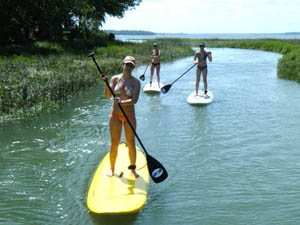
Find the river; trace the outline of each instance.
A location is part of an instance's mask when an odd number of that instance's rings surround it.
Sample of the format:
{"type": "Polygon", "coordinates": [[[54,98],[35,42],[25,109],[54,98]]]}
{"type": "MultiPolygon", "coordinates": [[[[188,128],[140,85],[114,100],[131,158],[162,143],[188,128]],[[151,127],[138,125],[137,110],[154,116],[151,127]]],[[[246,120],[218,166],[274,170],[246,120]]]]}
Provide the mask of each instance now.
{"type": "MultiPolygon", "coordinates": [[[[280,54],[262,51],[222,48],[212,48],[213,62],[208,62],[208,89],[214,93],[214,102],[204,107],[189,106],[186,101],[187,96],[194,90],[195,68],[174,83],[168,93],[155,96],[141,93],[136,109],[138,127],[137,132],[148,152],[162,163],[169,172],[169,178],[160,184],[150,182],[147,203],[137,215],[103,216],[90,214],[86,206],[86,197],[91,179],[98,165],[108,151],[110,144],[108,117],[112,101],[104,99],[102,83],[78,96],[55,113],[45,113],[37,119],[7,122],[0,125],[0,224],[18,225],[23,224],[80,224],[84,225],[127,224],[141,225],[224,224],[298,224],[300,220],[300,160],[299,141],[300,121],[300,86],[295,82],[276,78],[276,67],[280,54]]],[[[166,84],[171,83],[192,65],[192,57],[188,57],[161,65],[161,81],[166,84]]],[[[144,72],[145,66],[140,66],[134,72],[137,78],[144,72]]],[[[149,71],[142,86],[149,80],[149,71]]]]}

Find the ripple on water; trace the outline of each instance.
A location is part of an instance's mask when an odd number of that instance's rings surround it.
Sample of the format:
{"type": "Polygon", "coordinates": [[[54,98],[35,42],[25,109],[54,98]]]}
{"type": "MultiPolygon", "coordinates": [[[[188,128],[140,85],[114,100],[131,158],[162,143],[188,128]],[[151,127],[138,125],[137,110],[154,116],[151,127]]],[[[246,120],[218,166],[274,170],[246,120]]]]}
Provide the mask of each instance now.
{"type": "MultiPolygon", "coordinates": [[[[93,89],[78,97],[59,112],[47,115],[39,120],[12,124],[2,127],[0,159],[0,187],[1,191],[0,212],[1,223],[14,224],[36,223],[41,224],[117,224],[221,224],[297,224],[299,220],[300,199],[299,184],[300,177],[299,129],[300,93],[299,84],[276,78],[276,64],[280,55],[267,52],[236,49],[211,49],[215,60],[208,65],[209,69],[208,80],[210,89],[214,94],[214,102],[206,107],[192,107],[186,103],[187,96],[194,88],[195,70],[191,71],[175,83],[166,95],[152,96],[141,93],[136,109],[137,121],[137,132],[148,152],[165,166],[169,174],[169,178],[161,184],[150,183],[147,203],[140,213],[133,216],[96,217],[88,212],[85,201],[89,183],[95,170],[109,149],[110,143],[108,117],[111,107],[111,101],[104,99],[103,92],[93,89]]],[[[161,81],[167,84],[174,80],[192,64],[192,56],[161,66],[161,81]]]]}

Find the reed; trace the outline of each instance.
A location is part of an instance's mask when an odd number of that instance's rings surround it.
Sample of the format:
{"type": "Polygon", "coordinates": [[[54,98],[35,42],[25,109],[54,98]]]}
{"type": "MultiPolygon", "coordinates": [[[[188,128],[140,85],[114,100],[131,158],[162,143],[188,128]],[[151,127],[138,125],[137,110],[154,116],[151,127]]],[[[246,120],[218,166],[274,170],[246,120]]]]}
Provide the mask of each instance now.
{"type": "MultiPolygon", "coordinates": [[[[8,119],[25,118],[29,116],[34,116],[44,111],[52,111],[57,109],[61,104],[65,103],[75,95],[88,88],[98,83],[97,71],[92,61],[87,56],[89,52],[94,51],[97,53],[96,57],[105,73],[109,76],[122,72],[122,59],[127,55],[132,55],[136,57],[138,66],[148,62],[152,47],[152,41],[149,40],[143,43],[137,43],[114,41],[102,43],[92,42],[56,43],[46,42],[37,42],[33,45],[28,47],[18,46],[2,49],[0,59],[0,120],[3,121],[8,119]]],[[[163,52],[162,61],[169,61],[192,54],[192,50],[181,46],[174,46],[170,43],[165,42],[161,47],[163,52]]]]}
{"type": "Polygon", "coordinates": [[[17,46],[0,49],[1,54],[0,59],[0,121],[37,115],[41,112],[56,110],[60,105],[65,103],[75,95],[88,88],[98,83],[97,72],[93,63],[87,56],[89,52],[93,51],[97,52],[96,57],[105,73],[109,76],[122,72],[121,60],[127,55],[132,55],[136,57],[138,66],[149,62],[149,57],[153,48],[152,43],[157,42],[162,53],[161,62],[167,62],[175,59],[193,55],[192,47],[198,46],[200,41],[204,41],[208,47],[227,47],[234,48],[255,49],[276,52],[283,54],[283,56],[278,63],[278,77],[293,80],[300,82],[300,40],[240,40],[208,39],[204,40],[196,39],[175,39],[168,38],[164,39],[146,40],[140,43],[113,41],[78,41],[61,43],[41,42],[37,42],[31,46],[17,46]]]}

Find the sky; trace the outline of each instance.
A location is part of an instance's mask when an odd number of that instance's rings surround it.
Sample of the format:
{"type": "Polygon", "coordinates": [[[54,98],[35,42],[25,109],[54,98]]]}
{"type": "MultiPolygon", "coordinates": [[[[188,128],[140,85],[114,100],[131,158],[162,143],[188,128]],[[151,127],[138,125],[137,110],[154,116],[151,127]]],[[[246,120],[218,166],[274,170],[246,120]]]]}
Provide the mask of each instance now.
{"type": "Polygon", "coordinates": [[[273,33],[296,32],[300,32],[300,0],[144,0],[134,9],[126,11],[124,17],[120,19],[115,17],[106,16],[106,22],[103,24],[102,29],[109,30],[138,30],[151,31],[157,33],[194,33],[198,34],[205,33],[273,33]]]}

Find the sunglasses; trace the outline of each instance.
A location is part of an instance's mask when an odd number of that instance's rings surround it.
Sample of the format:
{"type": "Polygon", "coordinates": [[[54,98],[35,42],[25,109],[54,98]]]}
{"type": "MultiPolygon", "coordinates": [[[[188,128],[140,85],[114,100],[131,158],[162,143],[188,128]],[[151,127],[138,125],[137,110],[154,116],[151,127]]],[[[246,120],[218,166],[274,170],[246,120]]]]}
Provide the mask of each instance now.
{"type": "Polygon", "coordinates": [[[131,63],[126,63],[124,64],[128,67],[133,67],[135,66],[131,63]]]}

